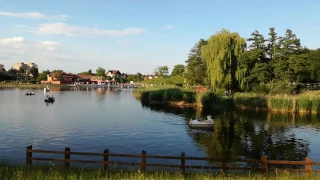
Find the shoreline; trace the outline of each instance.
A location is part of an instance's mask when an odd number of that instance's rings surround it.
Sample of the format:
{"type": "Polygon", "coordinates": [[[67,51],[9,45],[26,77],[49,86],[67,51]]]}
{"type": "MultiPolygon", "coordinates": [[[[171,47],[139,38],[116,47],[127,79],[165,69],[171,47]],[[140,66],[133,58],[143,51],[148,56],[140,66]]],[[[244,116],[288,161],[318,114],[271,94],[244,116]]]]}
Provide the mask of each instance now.
{"type": "Polygon", "coordinates": [[[136,98],[147,103],[154,104],[165,104],[171,106],[182,107],[180,108],[186,107],[205,108],[209,107],[226,109],[227,108],[233,108],[242,110],[246,110],[259,111],[281,113],[304,114],[316,114],[320,113],[320,91],[308,92],[303,93],[298,95],[269,95],[250,93],[236,93],[230,98],[226,99],[223,95],[216,93],[212,92],[200,93],[179,88],[147,88],[138,90],[135,94],[136,98]],[[187,101],[192,103],[187,103],[183,100],[187,95],[193,99],[187,101]],[[168,96],[170,98],[167,100],[168,96]],[[175,99],[174,101],[171,99],[175,99]]]}

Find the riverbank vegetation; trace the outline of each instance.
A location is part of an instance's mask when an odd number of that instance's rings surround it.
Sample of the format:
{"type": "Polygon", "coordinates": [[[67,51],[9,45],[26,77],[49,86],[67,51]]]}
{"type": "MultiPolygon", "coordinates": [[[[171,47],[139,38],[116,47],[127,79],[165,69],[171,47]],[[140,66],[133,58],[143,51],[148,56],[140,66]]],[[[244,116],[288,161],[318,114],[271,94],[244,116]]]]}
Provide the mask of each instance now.
{"type": "Polygon", "coordinates": [[[145,103],[145,102],[152,103],[160,103],[180,106],[207,107],[225,107],[232,106],[230,99],[231,98],[220,96],[213,92],[197,93],[191,89],[187,89],[173,86],[153,86],[149,87],[141,87],[135,91],[135,96],[145,103]]]}
{"type": "MultiPolygon", "coordinates": [[[[109,171],[105,171],[98,169],[65,169],[53,166],[51,167],[44,167],[40,166],[36,167],[29,167],[21,166],[17,167],[1,165],[0,168],[0,179],[13,180],[44,180],[42,179],[51,180],[66,179],[71,180],[82,179],[99,180],[116,180],[120,179],[143,180],[153,179],[174,180],[186,180],[190,179],[191,180],[195,179],[199,180],[220,179],[236,179],[240,180],[259,179],[263,179],[267,177],[269,179],[279,180],[300,179],[306,179],[305,175],[300,175],[272,174],[258,174],[250,173],[234,174],[210,173],[187,173],[183,174],[178,172],[168,172],[156,171],[152,172],[128,171],[119,170],[109,171]]],[[[319,178],[318,176],[312,176],[307,179],[311,179],[311,180],[319,178]]]]}
{"type": "Polygon", "coordinates": [[[174,99],[174,101],[183,101],[193,103],[204,106],[204,102],[214,103],[214,106],[226,107],[231,104],[226,102],[231,101],[233,106],[248,109],[288,112],[313,113],[320,112],[320,100],[318,92],[307,93],[307,90],[320,89],[320,70],[320,49],[310,49],[301,45],[300,40],[290,29],[286,30],[284,35],[278,35],[274,27],[269,29],[268,37],[266,37],[257,30],[252,33],[250,38],[245,39],[238,33],[224,29],[214,34],[206,40],[201,38],[191,50],[187,60],[186,68],[182,75],[180,69],[173,72],[180,72],[181,78],[185,78],[183,83],[183,87],[198,86],[208,87],[211,91],[204,93],[193,93],[188,90],[177,89],[173,90],[144,90],[143,100],[158,101],[165,102],[170,100],[165,95],[162,99],[161,95],[175,91],[175,96],[179,93],[179,100],[174,99]],[[231,98],[223,98],[224,93],[219,93],[230,90],[234,93],[231,98]]]}
{"type": "Polygon", "coordinates": [[[197,92],[191,89],[182,88],[174,86],[150,86],[148,87],[141,87],[135,91],[135,96],[144,102],[155,103],[160,103],[181,106],[188,106],[210,108],[227,108],[236,107],[242,109],[262,110],[283,112],[304,113],[320,113],[320,91],[311,91],[302,93],[298,95],[275,94],[249,93],[235,93],[226,97],[222,91],[217,91],[197,92]]]}

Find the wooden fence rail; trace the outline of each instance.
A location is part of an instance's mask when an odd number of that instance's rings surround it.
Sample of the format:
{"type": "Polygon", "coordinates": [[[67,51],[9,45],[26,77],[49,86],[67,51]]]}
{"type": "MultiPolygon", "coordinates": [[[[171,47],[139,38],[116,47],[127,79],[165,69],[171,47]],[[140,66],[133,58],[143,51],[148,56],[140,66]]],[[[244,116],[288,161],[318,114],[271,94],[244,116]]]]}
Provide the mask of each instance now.
{"type": "Polygon", "coordinates": [[[205,157],[192,157],[186,156],[183,151],[180,156],[165,156],[147,155],[146,151],[142,151],[141,155],[137,154],[123,154],[109,153],[108,149],[104,149],[103,153],[81,152],[72,152],[70,148],[66,147],[64,151],[60,151],[42,150],[32,149],[32,144],[26,148],[26,165],[31,166],[33,161],[41,161],[64,162],[64,167],[69,168],[71,163],[80,163],[101,164],[105,170],[108,169],[109,164],[121,165],[140,166],[141,171],[145,171],[147,167],[163,167],[180,168],[183,173],[186,168],[203,169],[216,169],[225,171],[230,170],[256,170],[264,172],[277,170],[279,172],[283,171],[288,172],[302,172],[309,176],[313,173],[319,173],[320,170],[313,170],[312,167],[314,165],[320,165],[320,162],[313,162],[311,158],[306,157],[306,161],[295,161],[273,160],[267,160],[267,156],[262,156],[260,160],[245,160],[241,159],[225,161],[221,159],[205,157]],[[205,166],[187,165],[185,160],[194,160],[213,161],[222,163],[222,167],[214,166],[205,166]],[[305,169],[268,169],[268,164],[287,165],[305,165],[305,169]],[[180,160],[180,164],[167,164],[147,163],[147,159],[173,159],[180,160]],[[141,158],[141,162],[115,162],[109,161],[109,157],[122,157],[141,158]],[[261,164],[261,168],[249,168],[228,166],[229,163],[236,163],[235,162],[242,163],[240,162],[248,163],[252,163],[261,164]],[[103,157],[101,161],[89,160],[72,160],[70,155],[97,156],[103,157]],[[59,154],[64,155],[64,159],[45,158],[37,157],[33,157],[33,153],[52,154],[59,154]]]}

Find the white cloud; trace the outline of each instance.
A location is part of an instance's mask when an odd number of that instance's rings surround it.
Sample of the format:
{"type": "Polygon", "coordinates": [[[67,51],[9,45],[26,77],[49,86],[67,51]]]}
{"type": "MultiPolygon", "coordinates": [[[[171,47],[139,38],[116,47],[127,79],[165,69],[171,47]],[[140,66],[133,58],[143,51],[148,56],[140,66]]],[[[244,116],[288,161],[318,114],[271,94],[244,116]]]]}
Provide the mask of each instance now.
{"type": "Polygon", "coordinates": [[[23,37],[14,37],[12,38],[0,39],[0,43],[3,44],[10,44],[21,43],[25,40],[24,39],[23,37]]]}
{"type": "Polygon", "coordinates": [[[29,51],[27,50],[33,49],[44,50],[53,51],[57,49],[57,48],[60,44],[59,42],[51,41],[46,41],[35,43],[30,42],[25,40],[25,38],[21,37],[12,37],[14,38],[10,38],[0,39],[0,46],[3,48],[14,48],[29,51]]]}
{"type": "Polygon", "coordinates": [[[174,26],[170,25],[166,25],[165,28],[169,30],[174,28],[174,26]]]}
{"type": "MultiPolygon", "coordinates": [[[[90,50],[86,51],[82,51],[74,52],[67,49],[64,45],[59,42],[53,41],[48,41],[34,42],[22,37],[14,37],[12,38],[0,39],[0,60],[1,64],[4,64],[6,69],[10,69],[15,63],[20,62],[33,62],[37,64],[40,70],[49,69],[51,70],[56,69],[60,69],[62,68],[68,71],[75,67],[84,66],[86,71],[88,64],[88,59],[90,59],[90,64],[95,62],[98,60],[100,65],[101,62],[105,62],[105,57],[97,57],[93,56],[93,54],[97,55],[100,52],[96,50],[90,52],[90,50]]],[[[78,70],[80,71],[84,69],[78,70]]]]}
{"type": "Polygon", "coordinates": [[[21,13],[7,12],[0,12],[0,16],[14,17],[19,18],[37,19],[43,19],[52,20],[65,21],[70,16],[62,14],[60,15],[47,15],[37,12],[25,12],[21,13]]]}
{"type": "Polygon", "coordinates": [[[42,24],[35,28],[29,28],[31,27],[26,28],[25,27],[26,31],[35,33],[40,34],[59,34],[68,36],[79,35],[98,35],[117,36],[132,35],[136,34],[140,34],[146,31],[144,29],[136,28],[135,27],[119,30],[109,30],[96,28],[88,27],[83,27],[70,25],[62,22],[58,22],[56,23],[52,23],[42,24]]]}

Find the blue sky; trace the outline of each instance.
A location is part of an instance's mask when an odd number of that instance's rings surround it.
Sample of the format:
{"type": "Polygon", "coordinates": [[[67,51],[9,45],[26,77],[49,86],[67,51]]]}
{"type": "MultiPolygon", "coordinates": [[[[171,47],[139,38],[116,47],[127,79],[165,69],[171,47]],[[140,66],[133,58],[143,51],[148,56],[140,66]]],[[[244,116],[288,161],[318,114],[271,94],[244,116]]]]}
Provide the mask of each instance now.
{"type": "Polygon", "coordinates": [[[200,38],[207,38],[223,28],[238,32],[247,39],[253,31],[258,30],[266,36],[270,27],[275,27],[279,35],[283,35],[286,29],[291,29],[300,38],[303,45],[312,48],[318,48],[320,27],[319,19],[320,15],[320,1],[314,0],[270,0],[266,1],[243,0],[239,1],[231,0],[218,1],[212,0],[160,0],[93,0],[89,1],[81,0],[59,0],[51,1],[35,0],[29,1],[21,0],[9,1],[0,0],[0,64],[4,64],[7,69],[11,68],[15,62],[34,62],[38,65],[40,70],[51,69],[62,69],[68,72],[76,73],[91,69],[95,71],[99,65],[106,69],[118,69],[122,72],[150,74],[157,66],[168,65],[170,72],[175,64],[184,64],[190,50],[200,38]]]}

